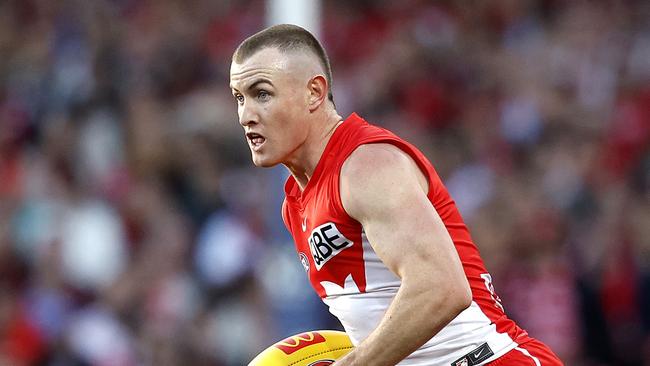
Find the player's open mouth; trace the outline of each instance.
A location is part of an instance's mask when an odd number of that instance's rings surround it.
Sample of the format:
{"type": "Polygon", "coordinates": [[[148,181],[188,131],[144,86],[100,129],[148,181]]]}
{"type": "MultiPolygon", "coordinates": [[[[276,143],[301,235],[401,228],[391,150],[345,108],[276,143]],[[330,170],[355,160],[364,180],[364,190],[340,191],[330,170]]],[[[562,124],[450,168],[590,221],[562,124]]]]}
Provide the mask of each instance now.
{"type": "Polygon", "coordinates": [[[262,135],[256,133],[250,132],[245,134],[248,140],[250,147],[255,151],[259,150],[266,140],[262,135]]]}

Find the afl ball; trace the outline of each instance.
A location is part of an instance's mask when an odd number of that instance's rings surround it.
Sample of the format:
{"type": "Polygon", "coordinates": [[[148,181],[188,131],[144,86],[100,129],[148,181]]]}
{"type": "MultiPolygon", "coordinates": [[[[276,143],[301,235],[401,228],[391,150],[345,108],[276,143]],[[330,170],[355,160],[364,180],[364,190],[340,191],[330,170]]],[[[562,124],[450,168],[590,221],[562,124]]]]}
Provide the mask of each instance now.
{"type": "Polygon", "coordinates": [[[249,363],[249,366],[323,366],[330,365],[353,349],[353,345],[346,333],[340,331],[326,330],[319,330],[299,334],[289,337],[272,345],[262,352],[249,363]]]}

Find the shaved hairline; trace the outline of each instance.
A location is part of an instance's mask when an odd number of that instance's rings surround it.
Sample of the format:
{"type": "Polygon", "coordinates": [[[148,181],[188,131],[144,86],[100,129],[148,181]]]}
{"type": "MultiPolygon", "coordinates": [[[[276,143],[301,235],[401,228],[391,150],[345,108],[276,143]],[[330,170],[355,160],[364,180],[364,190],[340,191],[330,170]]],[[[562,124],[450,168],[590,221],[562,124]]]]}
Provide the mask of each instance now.
{"type": "Polygon", "coordinates": [[[241,64],[254,55],[267,48],[273,48],[278,50],[281,54],[296,53],[316,58],[324,75],[328,85],[328,99],[333,102],[332,87],[332,74],[328,56],[319,41],[308,31],[301,27],[290,24],[280,24],[265,29],[245,39],[237,48],[233,54],[232,59],[233,63],[241,64]]]}
{"type": "Polygon", "coordinates": [[[240,65],[262,52],[266,50],[277,50],[281,55],[286,56],[289,63],[293,63],[301,66],[305,66],[304,62],[297,61],[296,58],[303,57],[307,57],[311,61],[313,61],[313,65],[317,65],[319,70],[318,73],[322,74],[327,80],[327,71],[317,55],[315,54],[307,47],[303,48],[299,47],[283,50],[279,47],[270,45],[263,47],[250,54],[246,55],[246,57],[233,57],[233,63],[240,65]],[[300,52],[305,50],[309,52],[300,52]],[[292,55],[296,57],[291,57],[292,55]]]}
{"type": "Polygon", "coordinates": [[[299,44],[294,45],[287,47],[283,47],[283,45],[271,44],[263,45],[248,52],[239,52],[236,50],[232,57],[232,61],[236,63],[241,64],[255,55],[264,50],[270,49],[274,49],[278,50],[281,54],[287,54],[291,53],[301,55],[308,55],[316,60],[323,69],[323,71],[326,71],[326,68],[321,61],[319,56],[309,47],[305,45],[299,44]]]}

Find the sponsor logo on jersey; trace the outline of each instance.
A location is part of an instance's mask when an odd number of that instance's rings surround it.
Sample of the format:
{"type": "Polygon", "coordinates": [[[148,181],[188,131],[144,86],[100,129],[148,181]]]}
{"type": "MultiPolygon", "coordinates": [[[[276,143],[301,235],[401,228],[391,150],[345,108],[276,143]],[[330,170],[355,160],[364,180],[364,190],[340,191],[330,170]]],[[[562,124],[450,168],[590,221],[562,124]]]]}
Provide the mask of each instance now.
{"type": "Polygon", "coordinates": [[[317,227],[312,231],[308,240],[311,253],[317,270],[319,270],[331,259],[343,250],[352,246],[353,242],[346,238],[338,229],[334,223],[328,222],[317,227]]]}
{"type": "Polygon", "coordinates": [[[306,332],[285,339],[275,344],[275,347],[279,349],[287,355],[289,355],[299,350],[311,345],[320,343],[325,342],[325,338],[320,334],[316,332],[306,332]]]}
{"type": "Polygon", "coordinates": [[[328,360],[320,360],[310,364],[310,365],[307,366],[323,366],[332,365],[334,362],[334,360],[326,359],[328,360]]]}
{"type": "Polygon", "coordinates": [[[299,255],[300,260],[302,265],[306,272],[309,272],[310,267],[309,262],[307,255],[302,252],[300,252],[299,255]]]}

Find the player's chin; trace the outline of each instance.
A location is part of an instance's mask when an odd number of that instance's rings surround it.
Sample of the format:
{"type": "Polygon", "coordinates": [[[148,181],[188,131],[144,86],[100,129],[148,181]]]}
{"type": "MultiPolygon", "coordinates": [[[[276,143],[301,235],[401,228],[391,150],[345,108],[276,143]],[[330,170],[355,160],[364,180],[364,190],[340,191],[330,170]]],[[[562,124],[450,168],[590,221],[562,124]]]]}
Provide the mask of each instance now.
{"type": "Polygon", "coordinates": [[[253,164],[257,167],[272,167],[279,164],[279,162],[272,158],[263,154],[257,153],[259,152],[252,151],[252,160],[253,164]]]}

